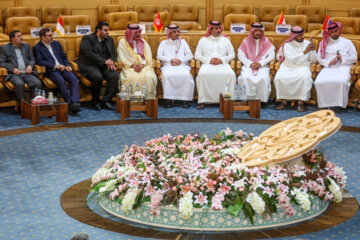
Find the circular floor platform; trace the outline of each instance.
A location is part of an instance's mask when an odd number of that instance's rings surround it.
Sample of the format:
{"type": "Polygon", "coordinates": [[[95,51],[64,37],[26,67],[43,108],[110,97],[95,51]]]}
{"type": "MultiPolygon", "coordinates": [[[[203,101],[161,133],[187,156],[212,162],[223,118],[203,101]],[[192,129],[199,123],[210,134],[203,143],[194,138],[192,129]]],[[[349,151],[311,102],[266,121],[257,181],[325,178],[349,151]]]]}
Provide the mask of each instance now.
{"type": "Polygon", "coordinates": [[[329,207],[328,211],[324,214],[314,219],[291,226],[261,231],[247,231],[227,233],[221,233],[211,234],[211,237],[203,233],[190,233],[170,232],[154,229],[146,229],[110,220],[94,213],[87,205],[87,199],[91,182],[90,180],[85,180],[71,187],[64,192],[61,197],[61,206],[65,212],[74,218],[86,224],[108,230],[133,236],[157,238],[162,239],[180,239],[184,237],[193,239],[210,237],[212,239],[255,239],[294,236],[314,232],[332,227],[344,222],[354,216],[357,212],[359,208],[359,202],[348,192],[343,193],[343,201],[339,204],[333,204],[329,207]]]}

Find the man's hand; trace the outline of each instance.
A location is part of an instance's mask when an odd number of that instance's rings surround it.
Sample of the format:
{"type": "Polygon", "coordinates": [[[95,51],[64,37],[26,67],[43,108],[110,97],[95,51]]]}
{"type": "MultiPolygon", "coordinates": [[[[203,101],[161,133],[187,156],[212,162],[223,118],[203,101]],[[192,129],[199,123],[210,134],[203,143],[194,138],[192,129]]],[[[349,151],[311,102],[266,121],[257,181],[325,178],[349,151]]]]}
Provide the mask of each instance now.
{"type": "Polygon", "coordinates": [[[306,54],[311,51],[315,50],[315,44],[312,42],[310,42],[308,46],[306,48],[304,52],[304,54],[306,54]]]}
{"type": "Polygon", "coordinates": [[[177,66],[181,64],[183,62],[179,59],[171,59],[171,66],[177,66]]]}
{"type": "Polygon", "coordinates": [[[254,70],[258,70],[261,66],[262,65],[258,62],[253,62],[250,66],[250,68],[254,70]]]}
{"type": "Polygon", "coordinates": [[[138,63],[134,64],[130,67],[134,69],[134,71],[140,73],[138,72],[142,72],[140,71],[146,66],[143,64],[136,64],[138,63]]]}
{"type": "Polygon", "coordinates": [[[108,70],[112,70],[116,71],[116,67],[115,64],[112,59],[107,59],[105,62],[106,66],[107,64],[107,68],[108,70]]]}
{"type": "Polygon", "coordinates": [[[72,70],[71,66],[66,66],[65,69],[66,71],[71,72],[72,70]]]}
{"type": "Polygon", "coordinates": [[[20,75],[21,73],[21,72],[18,68],[14,68],[13,73],[16,75],[20,75]]]}
{"type": "Polygon", "coordinates": [[[342,56],[339,54],[337,54],[336,58],[337,62],[342,62],[342,56]]]}
{"type": "Polygon", "coordinates": [[[25,71],[26,74],[31,74],[32,72],[32,66],[30,65],[28,65],[25,71]]]}
{"type": "Polygon", "coordinates": [[[55,68],[56,69],[62,72],[65,70],[65,66],[63,65],[56,65],[55,68]]]}
{"type": "Polygon", "coordinates": [[[214,65],[218,65],[222,64],[222,60],[218,58],[213,58],[210,60],[210,64],[214,65]]]}

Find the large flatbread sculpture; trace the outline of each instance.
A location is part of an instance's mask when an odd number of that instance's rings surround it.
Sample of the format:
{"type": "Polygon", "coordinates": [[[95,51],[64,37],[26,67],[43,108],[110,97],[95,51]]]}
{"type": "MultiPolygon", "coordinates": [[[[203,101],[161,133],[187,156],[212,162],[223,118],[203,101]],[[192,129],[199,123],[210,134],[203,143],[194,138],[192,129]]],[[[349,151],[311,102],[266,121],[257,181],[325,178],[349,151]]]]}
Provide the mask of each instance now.
{"type": "Polygon", "coordinates": [[[271,127],[265,131],[256,139],[242,147],[238,157],[242,159],[242,163],[249,167],[262,166],[269,164],[285,162],[295,159],[317,146],[320,142],[339,130],[342,124],[340,119],[336,117],[333,111],[329,110],[321,110],[301,117],[293,118],[283,121],[271,127]]]}

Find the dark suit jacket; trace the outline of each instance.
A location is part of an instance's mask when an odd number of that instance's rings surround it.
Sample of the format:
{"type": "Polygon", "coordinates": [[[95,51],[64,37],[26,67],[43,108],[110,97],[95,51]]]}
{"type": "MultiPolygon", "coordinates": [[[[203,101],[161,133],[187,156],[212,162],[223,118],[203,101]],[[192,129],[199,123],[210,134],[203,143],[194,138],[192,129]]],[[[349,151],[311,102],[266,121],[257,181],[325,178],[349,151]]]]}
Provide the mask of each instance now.
{"type": "MultiPolygon", "coordinates": [[[[56,71],[55,68],[55,60],[48,49],[43,42],[39,41],[33,48],[34,53],[37,65],[45,66],[47,72],[51,72],[56,71]]],[[[58,41],[54,41],[50,43],[54,54],[56,58],[60,64],[65,66],[69,66],[69,63],[65,53],[64,52],[62,48],[60,43],[58,41]]]]}
{"type": "MultiPolygon", "coordinates": [[[[101,50],[99,41],[96,34],[92,32],[92,34],[84,36],[81,43],[79,56],[77,62],[79,65],[81,71],[82,66],[85,67],[89,65],[101,68],[105,66],[105,61],[108,59],[104,59],[101,55],[101,50]]],[[[115,62],[115,48],[114,41],[112,37],[108,36],[106,40],[105,41],[106,46],[110,54],[112,60],[115,62]]]]}
{"type": "MultiPolygon", "coordinates": [[[[6,68],[9,74],[5,77],[4,81],[8,80],[12,77],[14,68],[18,68],[18,64],[17,57],[15,50],[15,48],[12,43],[7,43],[9,44],[3,45],[0,49],[0,66],[6,68]]],[[[35,59],[32,52],[30,48],[30,45],[26,43],[22,43],[20,46],[21,52],[25,65],[26,66],[31,65],[33,69],[35,64],[35,59]]],[[[37,77],[38,77],[38,73],[34,71],[31,73],[37,77]]]]}

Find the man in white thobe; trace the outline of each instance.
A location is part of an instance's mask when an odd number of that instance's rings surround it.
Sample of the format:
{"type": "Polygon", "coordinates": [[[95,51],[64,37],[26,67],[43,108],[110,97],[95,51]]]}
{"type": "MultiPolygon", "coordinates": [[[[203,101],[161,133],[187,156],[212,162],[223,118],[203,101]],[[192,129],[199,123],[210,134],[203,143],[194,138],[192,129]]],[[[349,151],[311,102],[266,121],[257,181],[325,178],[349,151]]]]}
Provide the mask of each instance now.
{"type": "Polygon", "coordinates": [[[264,33],[264,29],[261,23],[255,23],[251,25],[251,31],[248,36],[241,44],[238,50],[238,58],[242,63],[241,74],[238,79],[238,83],[241,85],[245,84],[246,90],[248,96],[251,88],[255,87],[256,97],[261,100],[262,103],[267,103],[271,90],[271,85],[269,73],[270,73],[269,62],[275,58],[275,48],[268,38],[265,37],[264,33]]]}
{"type": "Polygon", "coordinates": [[[339,22],[333,22],[328,25],[324,31],[323,35],[323,39],[320,44],[320,49],[318,52],[318,62],[324,67],[320,72],[317,77],[314,84],[317,92],[317,100],[319,108],[336,107],[346,108],[348,101],[348,96],[350,85],[350,80],[351,76],[350,71],[351,66],[357,61],[357,54],[356,49],[351,40],[341,37],[342,24],[339,22]]]}
{"type": "Polygon", "coordinates": [[[304,39],[304,30],[300,27],[292,27],[290,36],[280,47],[277,56],[277,60],[281,63],[280,67],[275,76],[274,81],[277,97],[281,102],[276,108],[277,110],[281,110],[287,107],[287,100],[298,100],[297,112],[301,112],[305,111],[304,104],[303,102],[308,100],[310,97],[310,91],[313,83],[312,76],[310,69],[310,64],[316,61],[315,44],[304,39]]]}
{"type": "Polygon", "coordinates": [[[206,35],[199,42],[195,54],[195,59],[200,61],[202,64],[196,79],[198,94],[198,109],[202,109],[205,107],[205,103],[219,103],[219,95],[225,88],[227,84],[228,87],[228,91],[232,96],[234,92],[234,87],[236,80],[235,72],[231,68],[229,64],[230,61],[235,58],[235,53],[230,40],[224,36],[221,35],[223,27],[219,21],[210,21],[206,35]]]}
{"type": "Polygon", "coordinates": [[[168,39],[161,42],[158,48],[157,57],[161,62],[162,82],[164,97],[166,100],[165,106],[169,108],[171,107],[170,100],[182,100],[184,109],[189,107],[188,102],[193,99],[194,87],[194,80],[190,73],[191,68],[188,63],[194,57],[186,41],[180,37],[180,28],[176,25],[172,24],[167,26],[167,35],[168,39]]]}

